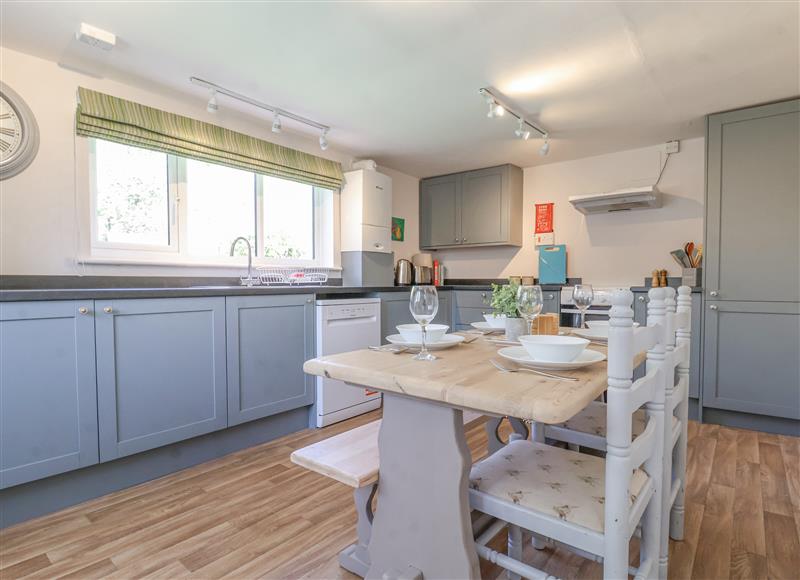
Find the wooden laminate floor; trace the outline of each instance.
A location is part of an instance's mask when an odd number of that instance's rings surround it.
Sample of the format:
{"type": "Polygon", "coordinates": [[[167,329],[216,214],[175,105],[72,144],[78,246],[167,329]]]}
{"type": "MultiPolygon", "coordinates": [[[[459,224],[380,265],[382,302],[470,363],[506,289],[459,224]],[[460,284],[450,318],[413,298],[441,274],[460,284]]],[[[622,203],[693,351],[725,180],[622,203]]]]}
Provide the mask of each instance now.
{"type": "MultiPolygon", "coordinates": [[[[0,579],[25,577],[52,578],[146,577],[244,578],[356,578],[337,567],[337,552],[355,540],[355,515],[350,488],[289,463],[289,455],[294,449],[377,418],[377,411],[321,431],[305,431],[70,508],[61,512],[0,531],[0,579]]],[[[686,541],[671,543],[670,577],[676,579],[768,578],[793,579],[800,578],[800,439],[690,423],[686,541]]],[[[602,578],[601,567],[563,550],[535,551],[529,546],[525,555],[530,562],[561,578],[602,578]]],[[[486,438],[481,424],[468,429],[468,441],[475,459],[486,454],[486,438]]],[[[482,561],[484,578],[500,578],[501,570],[482,561]]],[[[502,547],[505,538],[496,538],[497,549],[502,547]]]]}

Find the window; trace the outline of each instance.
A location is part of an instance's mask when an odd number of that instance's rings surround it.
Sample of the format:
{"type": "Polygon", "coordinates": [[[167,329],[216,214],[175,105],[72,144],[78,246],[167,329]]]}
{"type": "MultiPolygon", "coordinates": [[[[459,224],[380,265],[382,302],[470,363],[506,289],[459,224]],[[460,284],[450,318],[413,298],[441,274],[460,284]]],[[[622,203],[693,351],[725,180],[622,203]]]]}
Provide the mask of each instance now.
{"type": "Polygon", "coordinates": [[[133,248],[139,246],[168,248],[172,245],[174,234],[171,228],[168,158],[166,154],[104,141],[97,141],[95,151],[95,223],[96,239],[99,244],[133,248]]]}
{"type": "Polygon", "coordinates": [[[160,253],[172,261],[177,258],[188,262],[211,262],[223,264],[247,255],[246,244],[235,245],[234,259],[230,257],[231,244],[237,237],[244,237],[251,243],[255,260],[262,263],[291,263],[301,265],[331,266],[333,254],[333,192],[310,185],[96,139],[91,139],[93,251],[105,257],[157,259],[160,253]]]}

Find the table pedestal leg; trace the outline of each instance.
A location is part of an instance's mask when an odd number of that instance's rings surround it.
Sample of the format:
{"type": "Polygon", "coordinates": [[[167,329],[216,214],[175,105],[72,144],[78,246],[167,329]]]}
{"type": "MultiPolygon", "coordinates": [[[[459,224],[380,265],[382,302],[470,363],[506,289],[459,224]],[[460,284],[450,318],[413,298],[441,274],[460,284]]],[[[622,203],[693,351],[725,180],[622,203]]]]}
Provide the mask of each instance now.
{"type": "Polygon", "coordinates": [[[370,561],[368,546],[370,541],[373,516],[371,504],[378,484],[372,484],[354,490],[354,499],[358,518],[357,523],[357,542],[342,550],[339,555],[339,563],[345,569],[359,576],[364,577],[369,569],[370,561]]]}
{"type": "Polygon", "coordinates": [[[419,570],[424,578],[479,578],[479,564],[472,534],[468,492],[468,477],[471,466],[471,457],[464,435],[462,412],[443,405],[386,393],[379,437],[380,473],[378,492],[378,508],[374,518],[369,551],[371,562],[366,578],[371,579],[400,577],[408,575],[409,568],[419,570]]]}

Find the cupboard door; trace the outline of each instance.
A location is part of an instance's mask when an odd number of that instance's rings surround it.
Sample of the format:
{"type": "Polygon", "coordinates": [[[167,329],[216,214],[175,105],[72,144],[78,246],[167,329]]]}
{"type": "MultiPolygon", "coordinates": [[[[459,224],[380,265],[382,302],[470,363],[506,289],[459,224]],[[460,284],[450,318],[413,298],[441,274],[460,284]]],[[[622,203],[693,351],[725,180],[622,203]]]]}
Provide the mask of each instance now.
{"type": "Polygon", "coordinates": [[[797,162],[800,157],[800,101],[795,100],[710,116],[708,128],[708,180],[706,248],[704,257],[707,297],[735,301],[800,301],[800,264],[796,258],[800,241],[800,173],[797,162]]]}
{"type": "Polygon", "coordinates": [[[234,425],[314,404],[314,377],[303,372],[302,368],[305,361],[314,357],[314,297],[310,294],[295,295],[227,297],[227,314],[228,414],[228,425],[234,425]]]}
{"type": "Polygon", "coordinates": [[[461,191],[461,244],[475,244],[498,243],[504,241],[505,237],[504,233],[508,227],[508,213],[504,207],[509,201],[504,193],[507,186],[507,167],[503,166],[468,172],[463,175],[461,191]]]}
{"type": "Polygon", "coordinates": [[[396,326],[402,324],[411,324],[416,322],[410,312],[409,305],[410,292],[385,292],[377,294],[381,300],[381,344],[389,344],[385,336],[398,334],[396,326]]]}
{"type": "Polygon", "coordinates": [[[50,302],[0,303],[0,489],[98,463],[98,438],[94,348],[95,334],[91,301],[56,301],[50,302]]]}
{"type": "Polygon", "coordinates": [[[461,242],[459,201],[460,195],[460,175],[448,175],[440,177],[422,180],[420,184],[420,248],[428,248],[457,245],[461,242]]]}
{"type": "Polygon", "coordinates": [[[800,419],[800,337],[800,305],[791,303],[706,301],[703,361],[703,405],[707,407],[796,419],[800,419]]]}
{"type": "Polygon", "coordinates": [[[542,313],[560,314],[560,290],[543,290],[543,306],[542,313]]]}
{"type": "Polygon", "coordinates": [[[126,300],[96,301],[96,315],[99,424],[101,461],[110,460],[190,438],[227,427],[225,321],[225,297],[214,298],[134,299],[126,300]]]}

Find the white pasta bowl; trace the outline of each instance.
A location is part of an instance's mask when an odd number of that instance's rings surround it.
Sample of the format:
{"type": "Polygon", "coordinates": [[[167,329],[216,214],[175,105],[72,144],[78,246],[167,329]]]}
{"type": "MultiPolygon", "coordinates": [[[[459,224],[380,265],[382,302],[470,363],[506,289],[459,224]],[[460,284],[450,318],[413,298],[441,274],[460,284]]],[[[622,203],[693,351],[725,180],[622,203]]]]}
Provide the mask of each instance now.
{"type": "MultiPolygon", "coordinates": [[[[422,341],[422,327],[418,324],[404,324],[395,326],[403,339],[409,343],[420,344],[422,341]]],[[[439,342],[448,330],[449,326],[440,324],[428,324],[426,327],[426,343],[432,343],[439,342]]]]}
{"type": "Polygon", "coordinates": [[[484,314],[483,316],[485,320],[491,328],[501,329],[505,328],[506,315],[502,314],[501,315],[491,314],[484,314]]]}
{"type": "Polygon", "coordinates": [[[532,359],[539,361],[554,362],[569,362],[574,360],[583,352],[590,341],[586,339],[570,336],[532,335],[524,335],[517,338],[532,359]]]}

